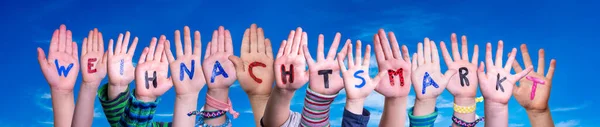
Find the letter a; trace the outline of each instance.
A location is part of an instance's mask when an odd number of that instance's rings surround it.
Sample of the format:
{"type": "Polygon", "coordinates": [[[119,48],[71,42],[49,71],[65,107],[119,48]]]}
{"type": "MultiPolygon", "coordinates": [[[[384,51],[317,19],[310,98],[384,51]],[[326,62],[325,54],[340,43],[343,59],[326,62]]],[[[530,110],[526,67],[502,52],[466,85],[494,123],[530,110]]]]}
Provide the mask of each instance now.
{"type": "Polygon", "coordinates": [[[428,72],[425,72],[424,79],[423,77],[422,90],[422,94],[425,94],[426,92],[426,88],[429,86],[434,86],[435,88],[439,88],[438,84],[432,79],[428,72]]]}
{"type": "Polygon", "coordinates": [[[184,77],[184,72],[187,73],[190,80],[193,78],[195,69],[195,60],[192,60],[191,63],[191,70],[187,68],[187,66],[183,63],[184,62],[180,63],[180,81],[183,81],[184,77]]]}
{"type": "Polygon", "coordinates": [[[366,82],[365,80],[362,76],[358,75],[364,73],[364,71],[362,70],[358,70],[358,71],[354,73],[354,77],[359,79],[362,80],[361,84],[359,84],[355,85],[356,88],[360,88],[364,87],[364,86],[366,82]]]}
{"type": "Polygon", "coordinates": [[[55,59],[55,65],[57,69],[58,75],[61,76],[62,76],[63,73],[65,78],[66,76],[67,78],[68,74],[72,68],[73,67],[73,63],[69,64],[67,68],[66,67],[66,70],[64,66],[60,66],[57,59],[55,59]],[[62,71],[62,75],[61,73],[62,71]]]}
{"type": "Polygon", "coordinates": [[[224,70],[219,61],[216,61],[213,67],[213,69],[211,77],[211,83],[215,83],[214,82],[215,77],[219,75],[223,75],[224,78],[228,78],[228,75],[224,70]]]}
{"type": "Polygon", "coordinates": [[[286,78],[286,76],[289,76],[288,81],[289,79],[289,83],[293,83],[294,79],[294,67],[292,63],[290,66],[290,71],[286,71],[286,70],[284,65],[281,65],[281,75],[282,81],[285,85],[287,83],[286,78]]]}

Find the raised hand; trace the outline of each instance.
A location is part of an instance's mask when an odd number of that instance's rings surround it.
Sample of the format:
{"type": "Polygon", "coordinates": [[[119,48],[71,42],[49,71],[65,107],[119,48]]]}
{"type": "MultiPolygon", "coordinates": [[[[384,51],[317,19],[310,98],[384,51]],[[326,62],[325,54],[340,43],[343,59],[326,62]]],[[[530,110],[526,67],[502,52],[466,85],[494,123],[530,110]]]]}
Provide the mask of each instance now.
{"type": "Polygon", "coordinates": [[[298,27],[295,32],[292,30],[289,35],[287,40],[284,40],[281,44],[274,64],[275,68],[276,86],[281,89],[292,92],[303,86],[309,80],[308,75],[305,69],[306,65],[306,60],[304,56],[304,51],[299,49],[301,44],[307,44],[308,41],[306,32],[302,32],[302,28],[298,27]]]}
{"type": "Polygon", "coordinates": [[[231,36],[229,30],[225,30],[223,26],[221,26],[213,32],[212,40],[208,43],[202,66],[204,73],[206,73],[204,76],[207,83],[209,89],[228,89],[234,82],[237,78],[235,69],[233,63],[227,58],[233,54],[233,48],[231,36]]]}
{"type": "Polygon", "coordinates": [[[267,96],[270,94],[274,80],[273,61],[273,55],[271,43],[269,39],[265,39],[264,32],[262,28],[257,28],[257,24],[252,24],[251,27],[244,32],[244,36],[242,40],[241,53],[241,58],[236,56],[231,55],[229,58],[234,63],[236,70],[238,80],[241,86],[248,95],[256,95],[267,96]]]}
{"type": "Polygon", "coordinates": [[[451,94],[456,98],[470,98],[474,99],[476,95],[478,82],[476,71],[477,72],[478,55],[479,51],[478,45],[474,45],[473,57],[471,61],[469,61],[468,53],[467,36],[461,36],[462,48],[461,52],[459,52],[458,43],[456,34],[452,33],[451,38],[452,54],[453,58],[451,57],[449,52],[448,52],[446,44],[442,41],[440,45],[443,50],[442,54],[447,66],[449,70],[458,70],[458,73],[451,77],[448,86],[446,87],[451,94]]]}
{"type": "Polygon", "coordinates": [[[184,48],[182,48],[180,31],[176,30],[174,34],[176,50],[176,54],[177,58],[174,57],[171,51],[170,42],[167,40],[165,44],[165,52],[167,57],[170,64],[171,74],[175,79],[173,81],[177,95],[185,95],[198,96],[199,91],[203,88],[206,82],[202,68],[200,59],[201,55],[201,46],[200,32],[195,30],[194,35],[194,41],[193,52],[192,49],[192,42],[191,38],[190,29],[187,25],[184,28],[184,48]]]}
{"type": "MultiPolygon", "coordinates": [[[[310,89],[318,93],[328,95],[336,94],[344,87],[343,80],[340,75],[340,66],[336,64],[335,56],[337,51],[341,36],[341,33],[336,33],[334,40],[329,50],[326,59],[324,53],[324,37],[321,33],[319,36],[318,43],[317,60],[316,64],[309,51],[307,44],[303,44],[303,49],[304,55],[309,67],[309,72],[310,84],[309,82],[310,89]]],[[[349,39],[346,44],[351,43],[349,39]]],[[[343,48],[342,52],[346,50],[343,48]]]]}
{"type": "Polygon", "coordinates": [[[486,43],[486,61],[485,66],[487,66],[486,72],[484,72],[484,66],[482,61],[478,69],[478,75],[479,81],[481,85],[481,91],[487,103],[488,101],[497,103],[502,104],[507,104],[512,94],[515,83],[526,75],[534,68],[530,65],[528,65],[527,69],[518,73],[514,75],[510,75],[510,70],[515,59],[517,49],[513,48],[506,63],[503,68],[502,63],[503,41],[498,41],[498,48],[496,54],[496,60],[492,62],[492,47],[491,43],[486,43]]]}
{"type": "Polygon", "coordinates": [[[412,81],[415,88],[416,95],[419,100],[431,99],[435,99],[444,91],[449,79],[458,71],[450,69],[444,74],[441,73],[439,56],[437,47],[434,42],[429,40],[429,38],[425,38],[423,43],[418,43],[418,53],[413,55],[412,64],[412,81]]]}
{"type": "MultiPolygon", "coordinates": [[[[379,73],[375,78],[369,78],[370,53],[371,49],[370,45],[367,45],[364,60],[361,61],[362,54],[361,45],[362,45],[360,40],[358,40],[356,50],[356,57],[353,56],[352,49],[352,44],[348,44],[346,48],[346,53],[342,52],[338,53],[338,66],[340,66],[343,77],[347,100],[346,109],[356,114],[361,114],[364,103],[364,99],[376,88],[380,81],[381,77],[388,73],[384,71],[379,73]],[[347,65],[348,63],[348,70],[344,64],[345,57],[348,56],[347,65]]],[[[349,40],[346,43],[350,43],[349,40]]]]}
{"type": "Polygon", "coordinates": [[[70,30],[67,30],[65,25],[61,25],[59,29],[55,30],[52,37],[47,58],[42,48],[38,47],[38,59],[43,74],[50,86],[53,92],[72,93],[73,88],[75,84],[79,70],[79,62],[77,44],[72,41],[72,34],[70,30]]]}
{"type": "Polygon", "coordinates": [[[106,67],[107,59],[107,55],[104,51],[104,46],[102,34],[101,32],[98,32],[98,28],[90,31],[88,37],[83,39],[81,58],[81,65],[83,72],[82,74],[83,84],[93,84],[97,87],[106,75],[107,71],[106,67]]]}
{"type": "MultiPolygon", "coordinates": [[[[127,89],[128,85],[134,80],[135,74],[135,67],[133,66],[132,59],[138,42],[138,38],[134,37],[132,44],[128,47],[129,42],[130,38],[130,32],[127,31],[124,36],[120,33],[115,47],[114,48],[113,39],[110,40],[107,55],[108,60],[107,62],[109,83],[109,87],[108,93],[109,99],[113,99],[121,92],[127,89]]],[[[139,56],[142,58],[147,56],[139,56]]]]}
{"type": "Polygon", "coordinates": [[[146,47],[142,53],[138,62],[138,64],[135,70],[136,84],[135,93],[137,98],[142,101],[146,102],[150,102],[154,101],[172,87],[173,83],[168,76],[168,64],[166,53],[164,53],[164,49],[166,41],[166,38],[163,34],[158,41],[157,45],[157,39],[153,36],[149,49],[146,47]]]}
{"type": "Polygon", "coordinates": [[[388,37],[383,29],[380,29],[374,37],[374,42],[377,62],[378,64],[379,72],[388,72],[386,76],[387,78],[383,77],[385,81],[379,82],[381,83],[375,90],[383,95],[387,97],[403,97],[407,96],[410,91],[412,83],[410,79],[411,75],[411,65],[407,47],[404,44],[402,47],[402,53],[400,53],[400,49],[396,38],[394,32],[389,32],[389,36],[391,40],[388,41],[388,37]],[[392,49],[390,49],[390,42],[392,45],[392,49]]]}
{"type": "MultiPolygon", "coordinates": [[[[552,80],[556,64],[556,60],[554,59],[551,60],[549,70],[548,68],[548,72],[544,77],[545,69],[545,56],[544,49],[540,49],[538,55],[538,60],[537,71],[527,74],[526,77],[519,80],[519,86],[513,89],[513,94],[515,98],[523,107],[529,111],[537,111],[539,112],[548,110],[548,102],[550,95],[550,90],[552,86],[552,80]]],[[[529,53],[525,44],[522,44],[520,48],[525,66],[529,67],[532,66],[532,62],[529,53]]],[[[512,65],[516,73],[524,72],[518,62],[514,62],[512,65]]]]}

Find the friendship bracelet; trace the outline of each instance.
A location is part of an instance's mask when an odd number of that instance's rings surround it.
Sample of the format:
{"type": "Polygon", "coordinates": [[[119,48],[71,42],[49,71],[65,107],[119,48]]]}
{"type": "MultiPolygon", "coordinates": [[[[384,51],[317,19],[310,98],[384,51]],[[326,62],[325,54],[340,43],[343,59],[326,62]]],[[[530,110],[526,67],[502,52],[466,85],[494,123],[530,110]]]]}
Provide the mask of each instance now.
{"type": "Polygon", "coordinates": [[[475,104],[474,104],[470,106],[462,106],[458,105],[455,103],[453,104],[453,108],[455,112],[464,114],[471,113],[475,112],[476,108],[476,103],[480,102],[484,101],[483,100],[483,97],[479,97],[475,99],[475,104]]]}
{"type": "Polygon", "coordinates": [[[222,110],[217,110],[215,111],[193,111],[187,114],[189,116],[193,115],[197,115],[202,117],[206,119],[210,119],[219,117],[223,116],[226,112],[222,110]]]}
{"type": "Polygon", "coordinates": [[[199,117],[195,126],[200,127],[230,127],[232,126],[231,122],[231,118],[230,120],[229,117],[225,115],[226,118],[225,123],[224,123],[220,125],[209,125],[205,123],[204,124],[204,119],[203,117],[199,117]]]}
{"type": "Polygon", "coordinates": [[[210,106],[226,112],[229,112],[233,115],[234,119],[238,117],[239,115],[239,113],[234,110],[233,109],[232,103],[230,99],[228,97],[228,103],[220,102],[220,101],[215,99],[209,95],[207,95],[206,98],[206,103],[210,106]]]}
{"type": "Polygon", "coordinates": [[[454,124],[455,124],[462,127],[473,127],[479,122],[484,121],[485,117],[481,117],[477,119],[473,122],[467,122],[458,118],[455,116],[453,116],[452,119],[454,124]]]}
{"type": "Polygon", "coordinates": [[[430,114],[423,116],[415,116],[414,117],[413,112],[414,107],[409,109],[408,114],[410,122],[410,127],[433,127],[433,126],[438,115],[438,109],[436,106],[434,112],[430,114]]]}

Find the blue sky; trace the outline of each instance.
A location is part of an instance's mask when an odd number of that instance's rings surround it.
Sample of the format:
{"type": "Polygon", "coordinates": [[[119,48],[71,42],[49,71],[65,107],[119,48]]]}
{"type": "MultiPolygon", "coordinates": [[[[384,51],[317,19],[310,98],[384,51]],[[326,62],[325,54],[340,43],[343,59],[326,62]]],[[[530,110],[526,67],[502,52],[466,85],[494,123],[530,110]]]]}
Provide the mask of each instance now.
{"type": "MultiPolygon", "coordinates": [[[[66,24],[69,29],[73,31],[73,39],[80,43],[90,29],[99,28],[103,33],[106,41],[127,30],[140,38],[139,46],[147,46],[151,37],[165,34],[172,40],[174,29],[182,29],[184,25],[188,25],[194,30],[200,30],[205,45],[210,38],[209,33],[221,24],[232,31],[234,45],[239,45],[244,30],[252,23],[256,23],[265,29],[265,35],[274,42],[274,49],[278,49],[280,41],[286,38],[289,31],[300,25],[308,32],[310,43],[316,44],[317,34],[324,33],[326,42],[331,42],[335,32],[342,32],[342,38],[360,39],[364,42],[371,43],[373,34],[380,28],[395,32],[401,44],[406,44],[411,52],[415,51],[416,43],[425,37],[429,37],[437,42],[441,40],[448,41],[451,32],[468,36],[470,47],[475,44],[483,45],[487,42],[495,42],[501,39],[505,41],[505,50],[511,47],[517,47],[522,43],[527,43],[531,52],[545,47],[547,60],[557,58],[557,67],[551,94],[550,106],[555,123],[559,126],[594,126],[595,120],[594,108],[599,102],[594,93],[599,87],[590,82],[598,68],[592,66],[599,61],[593,51],[598,45],[597,31],[600,20],[596,1],[566,1],[562,0],[530,1],[488,1],[464,0],[447,2],[429,1],[416,1],[318,0],[286,1],[277,0],[259,1],[207,1],[201,0],[169,1],[165,0],[95,1],[60,0],[56,1],[34,0],[2,0],[0,4],[0,20],[2,43],[0,54],[4,73],[0,74],[4,85],[0,92],[5,102],[0,108],[0,126],[52,126],[52,115],[49,88],[39,68],[36,58],[36,47],[47,49],[52,31],[62,24],[66,24]]],[[[248,100],[242,89],[236,84],[229,91],[236,110],[242,112],[241,116],[233,121],[233,125],[251,125],[253,120],[248,100]]],[[[438,99],[438,105],[440,112],[436,126],[450,126],[452,95],[445,91],[438,99]]],[[[174,90],[170,89],[162,98],[155,119],[161,121],[171,121],[174,101],[174,90]]],[[[383,107],[384,97],[374,92],[367,100],[366,106],[372,113],[369,125],[374,126],[379,122],[383,107]]],[[[509,118],[510,126],[530,126],[525,112],[513,98],[509,103],[509,118]]],[[[331,119],[333,124],[339,125],[344,104],[343,92],[332,105],[331,119]]],[[[97,101],[93,126],[108,126],[100,105],[97,101]]],[[[301,111],[305,88],[301,88],[292,101],[292,110],[301,111]]],[[[410,92],[408,106],[413,105],[414,92],[410,92]]],[[[199,104],[204,102],[205,88],[201,93],[199,104]]],[[[138,58],[142,48],[138,48],[134,60],[138,58]]],[[[310,50],[315,54],[316,45],[311,45],[310,50]]],[[[483,117],[483,111],[478,109],[477,114],[483,117]]],[[[239,46],[235,46],[237,56],[239,53],[239,46]]],[[[537,53],[532,52],[533,58],[537,58],[537,53]]],[[[484,56],[481,51],[480,61],[484,56]]],[[[446,68],[442,61],[442,69],[446,68]]],[[[477,105],[482,109],[484,105],[477,105]]],[[[79,89],[77,84],[75,91],[79,89]]]]}

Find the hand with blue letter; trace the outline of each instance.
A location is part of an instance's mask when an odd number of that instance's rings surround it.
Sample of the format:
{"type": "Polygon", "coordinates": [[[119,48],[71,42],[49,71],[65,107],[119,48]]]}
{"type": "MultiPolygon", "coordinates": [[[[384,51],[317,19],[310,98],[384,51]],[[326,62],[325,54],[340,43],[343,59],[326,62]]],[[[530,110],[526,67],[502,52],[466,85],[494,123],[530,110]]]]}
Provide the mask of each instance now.
{"type": "MultiPolygon", "coordinates": [[[[138,42],[138,38],[134,37],[130,46],[129,44],[130,40],[130,36],[131,36],[129,31],[127,31],[124,36],[121,32],[117,38],[116,46],[111,38],[109,42],[107,55],[108,61],[107,60],[108,74],[109,83],[108,90],[108,98],[111,100],[117,97],[119,93],[124,92],[132,81],[134,80],[135,76],[135,68],[133,65],[132,59],[135,53],[136,47],[138,42]]],[[[144,55],[139,57],[145,57],[144,55]]]]}
{"type": "Polygon", "coordinates": [[[184,35],[184,44],[182,49],[181,35],[179,30],[176,30],[174,34],[175,47],[176,51],[176,59],[171,50],[170,41],[166,41],[165,46],[165,52],[169,61],[171,74],[173,78],[173,82],[177,95],[189,95],[197,96],[199,92],[204,86],[206,82],[205,79],[201,64],[201,47],[202,49],[200,32],[195,30],[194,35],[194,44],[192,47],[192,42],[190,30],[189,26],[185,26],[183,31],[184,35]]]}
{"type": "Polygon", "coordinates": [[[138,64],[135,70],[136,78],[136,83],[135,94],[138,100],[146,102],[151,102],[155,101],[158,97],[162,95],[171,88],[173,84],[172,79],[168,77],[168,73],[169,69],[168,64],[169,64],[164,50],[166,41],[166,38],[163,34],[158,41],[157,45],[157,39],[153,36],[149,49],[146,47],[142,53],[138,62],[138,64]]]}
{"type": "Polygon", "coordinates": [[[228,58],[229,56],[233,55],[233,48],[231,36],[230,32],[221,25],[218,29],[213,32],[212,40],[207,45],[206,51],[202,65],[203,70],[205,79],[208,84],[209,89],[227,89],[237,80],[236,71],[234,65],[228,58]]]}
{"type": "Polygon", "coordinates": [[[355,114],[362,114],[364,102],[365,98],[375,89],[380,82],[381,77],[388,73],[384,71],[379,72],[377,76],[371,79],[369,75],[370,55],[371,47],[367,44],[364,60],[361,60],[361,56],[362,52],[361,45],[362,45],[360,40],[357,41],[356,53],[357,55],[353,57],[352,48],[352,44],[347,44],[352,42],[348,39],[346,46],[344,48],[347,52],[341,51],[343,52],[338,53],[338,65],[340,66],[343,77],[347,100],[346,105],[346,109],[351,112],[355,114]],[[348,59],[347,62],[348,66],[348,70],[344,64],[347,55],[348,59]]]}
{"type": "Polygon", "coordinates": [[[72,34],[70,30],[67,30],[65,25],[61,25],[59,29],[55,30],[52,37],[48,54],[48,59],[46,56],[42,48],[38,48],[38,60],[43,73],[50,86],[52,91],[67,93],[72,93],[73,88],[78,75],[79,69],[79,57],[76,43],[72,41],[72,34]]]}

